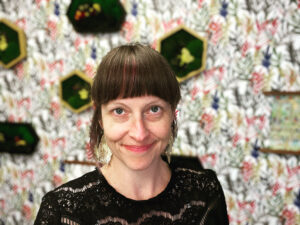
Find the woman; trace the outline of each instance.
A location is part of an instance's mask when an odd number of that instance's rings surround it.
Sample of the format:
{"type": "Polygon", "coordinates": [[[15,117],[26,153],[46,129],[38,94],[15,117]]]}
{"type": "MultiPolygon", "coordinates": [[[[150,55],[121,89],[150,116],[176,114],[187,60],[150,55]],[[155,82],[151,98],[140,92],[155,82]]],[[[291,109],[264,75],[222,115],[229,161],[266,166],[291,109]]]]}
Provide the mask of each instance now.
{"type": "Polygon", "coordinates": [[[149,47],[138,44],[130,44],[115,48],[104,57],[99,67],[92,86],[92,98],[95,105],[95,109],[91,125],[90,140],[91,148],[95,150],[95,157],[99,163],[95,171],[86,174],[55,189],[44,196],[35,224],[153,224],[179,224],[183,225],[196,224],[228,224],[228,220],[224,195],[221,186],[214,173],[210,170],[196,171],[190,169],[174,167],[170,162],[163,161],[162,154],[169,158],[173,140],[176,135],[176,123],[175,110],[180,98],[180,89],[172,69],[161,55],[149,47]]]}

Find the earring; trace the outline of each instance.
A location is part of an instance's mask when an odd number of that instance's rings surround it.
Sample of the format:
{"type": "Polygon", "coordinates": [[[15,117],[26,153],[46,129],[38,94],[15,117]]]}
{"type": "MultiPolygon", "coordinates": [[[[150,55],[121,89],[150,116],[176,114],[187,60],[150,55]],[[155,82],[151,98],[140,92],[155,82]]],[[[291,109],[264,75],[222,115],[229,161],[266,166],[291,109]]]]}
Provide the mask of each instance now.
{"type": "Polygon", "coordinates": [[[108,164],[110,162],[112,155],[111,151],[108,146],[105,139],[104,135],[102,135],[101,140],[99,144],[98,149],[96,146],[94,153],[95,151],[95,156],[97,161],[102,165],[108,164]]]}
{"type": "Polygon", "coordinates": [[[173,135],[171,135],[169,141],[168,145],[165,151],[165,154],[167,158],[168,163],[170,164],[171,160],[171,156],[173,143],[174,139],[173,140],[173,135]]]}

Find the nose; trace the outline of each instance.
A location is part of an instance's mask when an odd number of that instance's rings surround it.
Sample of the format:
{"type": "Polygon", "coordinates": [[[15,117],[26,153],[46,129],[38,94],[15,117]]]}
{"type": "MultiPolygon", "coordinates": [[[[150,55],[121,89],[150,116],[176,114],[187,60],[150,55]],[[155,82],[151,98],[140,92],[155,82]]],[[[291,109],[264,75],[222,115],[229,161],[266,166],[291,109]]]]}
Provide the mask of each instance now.
{"type": "Polygon", "coordinates": [[[146,125],[144,120],[142,116],[136,116],[133,120],[130,128],[129,135],[131,137],[135,140],[139,142],[140,142],[146,139],[149,134],[149,132],[146,125]]]}

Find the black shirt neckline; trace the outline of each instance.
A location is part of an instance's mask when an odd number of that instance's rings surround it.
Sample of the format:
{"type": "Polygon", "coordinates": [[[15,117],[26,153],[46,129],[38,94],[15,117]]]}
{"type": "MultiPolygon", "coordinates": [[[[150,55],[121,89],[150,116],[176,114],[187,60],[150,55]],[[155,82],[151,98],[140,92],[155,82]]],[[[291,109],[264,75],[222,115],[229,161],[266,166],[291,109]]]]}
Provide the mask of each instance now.
{"type": "Polygon", "coordinates": [[[174,183],[175,177],[175,172],[172,167],[170,167],[171,175],[170,179],[167,185],[164,190],[161,191],[161,192],[154,196],[148,199],[142,200],[135,200],[127,197],[120,193],[112,186],[109,183],[104,176],[101,171],[97,166],[96,168],[97,174],[99,177],[103,182],[101,182],[101,185],[105,185],[105,187],[109,190],[115,195],[124,200],[128,202],[135,203],[140,203],[142,204],[148,202],[157,201],[165,196],[168,191],[172,189],[174,183]]]}

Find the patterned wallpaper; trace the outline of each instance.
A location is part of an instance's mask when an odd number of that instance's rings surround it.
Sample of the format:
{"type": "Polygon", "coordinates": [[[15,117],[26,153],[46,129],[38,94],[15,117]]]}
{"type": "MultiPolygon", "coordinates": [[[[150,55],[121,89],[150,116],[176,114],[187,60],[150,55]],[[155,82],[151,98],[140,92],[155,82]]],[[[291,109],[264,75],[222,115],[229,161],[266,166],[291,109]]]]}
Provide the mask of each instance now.
{"type": "Polygon", "coordinates": [[[182,23],[208,40],[207,63],[205,71],[181,84],[182,98],[178,110],[179,135],[174,145],[175,154],[198,155],[204,166],[215,170],[224,188],[231,224],[280,224],[291,225],[300,224],[300,156],[265,153],[258,151],[270,133],[269,119],[272,101],[262,93],[269,90],[300,91],[300,0],[183,0],[122,0],[127,16],[120,32],[107,34],[83,35],[75,32],[65,14],[71,0],[0,0],[0,18],[9,19],[23,29],[27,37],[27,58],[12,69],[0,68],[0,121],[31,122],[39,135],[40,141],[35,153],[30,156],[11,155],[0,152],[0,224],[33,224],[41,199],[45,192],[94,168],[89,166],[63,164],[65,159],[88,160],[88,134],[92,108],[76,115],[60,104],[59,96],[59,79],[76,69],[84,72],[92,78],[101,59],[110,49],[120,44],[135,41],[147,43],[155,47],[159,38],[182,23]]]}

